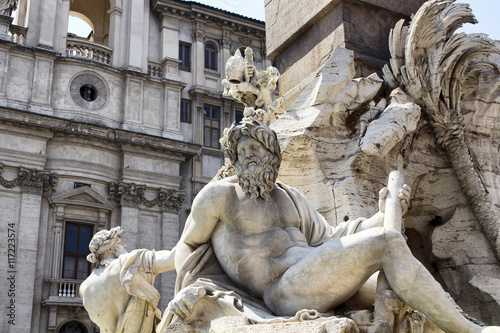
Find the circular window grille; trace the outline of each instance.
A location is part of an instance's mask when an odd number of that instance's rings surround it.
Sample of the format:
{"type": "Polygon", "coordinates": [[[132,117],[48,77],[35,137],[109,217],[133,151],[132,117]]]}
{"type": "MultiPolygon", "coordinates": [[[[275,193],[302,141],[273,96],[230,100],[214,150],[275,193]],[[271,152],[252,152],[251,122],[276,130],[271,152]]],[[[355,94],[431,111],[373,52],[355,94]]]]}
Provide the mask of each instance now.
{"type": "Polygon", "coordinates": [[[76,77],[72,82],[70,86],[70,92],[73,99],[76,104],[83,108],[90,110],[96,110],[102,108],[105,104],[107,100],[107,90],[103,81],[95,76],[87,74],[83,74],[76,77]]]}

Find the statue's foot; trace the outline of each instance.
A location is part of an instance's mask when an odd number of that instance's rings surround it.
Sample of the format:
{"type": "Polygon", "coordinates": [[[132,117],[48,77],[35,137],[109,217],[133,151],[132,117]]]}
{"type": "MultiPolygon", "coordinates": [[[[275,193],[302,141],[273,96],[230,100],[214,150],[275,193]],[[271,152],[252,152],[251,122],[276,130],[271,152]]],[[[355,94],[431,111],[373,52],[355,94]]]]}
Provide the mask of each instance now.
{"type": "Polygon", "coordinates": [[[490,326],[483,328],[481,331],[481,333],[500,333],[500,327],[496,326],[490,326]]]}

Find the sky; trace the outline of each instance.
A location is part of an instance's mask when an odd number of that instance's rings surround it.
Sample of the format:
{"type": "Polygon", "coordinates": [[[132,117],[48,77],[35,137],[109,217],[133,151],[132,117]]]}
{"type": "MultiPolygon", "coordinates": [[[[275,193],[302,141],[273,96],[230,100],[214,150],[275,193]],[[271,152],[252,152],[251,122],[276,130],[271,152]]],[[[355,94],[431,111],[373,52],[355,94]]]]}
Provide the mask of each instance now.
{"type": "MultiPolygon", "coordinates": [[[[469,3],[479,23],[474,25],[470,24],[466,24],[459,32],[474,33],[484,33],[488,34],[490,38],[500,40],[500,26],[497,21],[500,10],[500,0],[457,0],[457,2],[469,3]]],[[[197,2],[249,17],[264,21],[265,17],[264,4],[264,0],[197,0],[197,2]]],[[[69,31],[73,32],[77,31],[80,36],[87,36],[90,30],[81,25],[78,26],[78,19],[70,18],[70,26],[69,31]]]]}

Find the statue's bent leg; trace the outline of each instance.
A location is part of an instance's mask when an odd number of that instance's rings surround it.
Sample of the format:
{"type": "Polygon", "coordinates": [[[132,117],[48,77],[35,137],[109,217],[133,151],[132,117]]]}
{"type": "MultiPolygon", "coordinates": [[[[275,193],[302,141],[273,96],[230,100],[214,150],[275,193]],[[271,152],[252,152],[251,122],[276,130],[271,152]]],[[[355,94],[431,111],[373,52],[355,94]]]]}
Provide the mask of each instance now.
{"type": "Polygon", "coordinates": [[[413,257],[404,239],[397,231],[380,228],[375,228],[330,241],[316,248],[312,252],[289,269],[268,287],[264,295],[264,302],[277,315],[293,315],[300,309],[315,309],[322,312],[341,304],[351,297],[375,271],[383,269],[390,284],[395,293],[413,307],[426,315],[441,328],[448,332],[480,332],[481,328],[465,319],[448,299],[446,293],[420,262],[413,257]]]}

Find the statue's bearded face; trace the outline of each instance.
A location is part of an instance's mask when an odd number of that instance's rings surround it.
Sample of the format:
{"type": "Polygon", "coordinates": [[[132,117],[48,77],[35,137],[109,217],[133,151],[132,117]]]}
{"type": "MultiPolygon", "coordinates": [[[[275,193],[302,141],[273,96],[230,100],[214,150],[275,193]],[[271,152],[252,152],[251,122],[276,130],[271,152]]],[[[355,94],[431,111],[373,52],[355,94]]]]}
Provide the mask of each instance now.
{"type": "Polygon", "coordinates": [[[234,166],[236,170],[240,186],[246,194],[249,194],[253,200],[257,200],[259,196],[268,202],[270,198],[270,193],[274,186],[278,173],[278,166],[279,160],[257,140],[248,136],[244,136],[238,141],[237,150],[237,154],[238,158],[234,166]]]}

